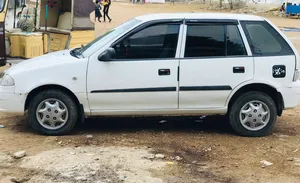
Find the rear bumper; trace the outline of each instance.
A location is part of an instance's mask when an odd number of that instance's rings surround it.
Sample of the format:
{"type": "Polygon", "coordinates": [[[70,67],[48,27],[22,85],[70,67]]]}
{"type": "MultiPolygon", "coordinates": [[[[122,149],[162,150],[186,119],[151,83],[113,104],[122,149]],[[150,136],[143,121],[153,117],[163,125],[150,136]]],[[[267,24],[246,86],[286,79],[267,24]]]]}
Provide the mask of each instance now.
{"type": "Polygon", "coordinates": [[[14,87],[2,86],[0,86],[0,111],[1,113],[18,114],[24,114],[25,98],[25,96],[23,95],[18,94],[14,94],[14,87]]]}
{"type": "Polygon", "coordinates": [[[297,81],[292,83],[292,86],[288,88],[279,88],[278,90],[282,95],[284,103],[284,109],[288,109],[295,108],[300,104],[300,80],[297,81]]]}

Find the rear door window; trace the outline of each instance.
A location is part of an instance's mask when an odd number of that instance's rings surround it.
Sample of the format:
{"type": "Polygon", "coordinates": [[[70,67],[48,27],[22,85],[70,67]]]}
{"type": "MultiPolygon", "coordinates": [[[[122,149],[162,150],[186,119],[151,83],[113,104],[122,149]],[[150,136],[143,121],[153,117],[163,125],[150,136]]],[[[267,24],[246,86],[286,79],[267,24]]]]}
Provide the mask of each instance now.
{"type": "Polygon", "coordinates": [[[241,36],[238,27],[235,25],[228,25],[226,26],[227,28],[226,32],[227,34],[226,44],[227,50],[227,54],[225,55],[232,56],[236,56],[247,55],[247,53],[241,36]]]}
{"type": "Polygon", "coordinates": [[[185,57],[199,57],[220,56],[225,56],[225,46],[226,48],[225,39],[225,27],[222,25],[188,25],[187,30],[186,46],[185,51],[185,57]]]}
{"type": "Polygon", "coordinates": [[[281,35],[268,23],[265,21],[242,21],[241,23],[247,38],[248,42],[249,42],[252,53],[255,56],[273,56],[288,55],[292,55],[294,54],[291,48],[281,35]]]}
{"type": "Polygon", "coordinates": [[[185,58],[205,57],[240,56],[248,55],[247,54],[245,47],[238,29],[237,25],[215,24],[192,24],[187,26],[187,34],[185,52],[185,58]]]}

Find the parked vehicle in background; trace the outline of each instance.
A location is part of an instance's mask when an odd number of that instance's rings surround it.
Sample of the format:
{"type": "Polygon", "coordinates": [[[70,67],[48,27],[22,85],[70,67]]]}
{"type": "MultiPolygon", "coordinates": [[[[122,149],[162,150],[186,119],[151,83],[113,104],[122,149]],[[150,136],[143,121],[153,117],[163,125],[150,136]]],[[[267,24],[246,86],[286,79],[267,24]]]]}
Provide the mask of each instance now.
{"type": "Polygon", "coordinates": [[[299,67],[299,56],[295,48],[282,32],[269,21],[261,17],[249,15],[223,14],[214,13],[188,14],[176,13],[178,14],[154,14],[137,17],[121,25],[96,39],[84,47],[57,52],[25,61],[8,69],[1,75],[0,90],[0,111],[10,113],[23,113],[28,109],[29,121],[33,128],[43,134],[52,135],[61,135],[70,132],[77,122],[85,117],[98,116],[119,116],[182,115],[227,114],[234,130],[240,135],[253,137],[266,135],[270,133],[276,121],[277,117],[281,115],[284,109],[295,108],[299,103],[300,96],[299,67]]]}

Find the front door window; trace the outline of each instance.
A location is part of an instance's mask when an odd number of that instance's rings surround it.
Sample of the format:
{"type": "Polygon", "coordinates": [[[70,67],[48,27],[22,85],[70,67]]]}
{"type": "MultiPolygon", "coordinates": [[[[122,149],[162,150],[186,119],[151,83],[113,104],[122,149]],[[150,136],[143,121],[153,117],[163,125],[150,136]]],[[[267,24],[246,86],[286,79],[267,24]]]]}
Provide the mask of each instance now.
{"type": "Polygon", "coordinates": [[[140,59],[156,59],[175,58],[176,50],[177,46],[179,29],[180,25],[178,24],[157,24],[159,25],[154,25],[146,28],[142,30],[127,37],[119,42],[119,43],[113,46],[116,51],[116,59],[129,59],[133,60],[140,59]]]}

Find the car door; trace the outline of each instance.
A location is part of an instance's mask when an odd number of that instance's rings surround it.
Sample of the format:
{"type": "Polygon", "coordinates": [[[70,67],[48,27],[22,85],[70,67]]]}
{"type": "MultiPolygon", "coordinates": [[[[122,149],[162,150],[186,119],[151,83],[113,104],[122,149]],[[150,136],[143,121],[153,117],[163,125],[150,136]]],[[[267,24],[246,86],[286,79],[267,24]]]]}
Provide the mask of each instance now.
{"type": "Polygon", "coordinates": [[[245,46],[244,42],[246,39],[245,35],[240,33],[241,27],[236,20],[221,20],[215,21],[206,20],[202,22],[201,20],[188,20],[184,29],[185,31],[186,39],[182,49],[182,58],[180,61],[180,78],[179,83],[180,87],[179,96],[179,109],[202,109],[225,108],[226,101],[232,90],[237,86],[245,81],[253,79],[253,59],[248,45],[245,46]]]}
{"type": "Polygon", "coordinates": [[[111,47],[115,49],[116,54],[116,58],[111,61],[107,62],[96,60],[91,60],[88,68],[87,87],[89,102],[92,113],[96,115],[108,111],[145,111],[163,109],[178,109],[178,79],[177,79],[179,60],[178,42],[180,42],[179,36],[181,28],[182,21],[172,22],[164,21],[140,26],[127,34],[112,44],[111,47]]]}

